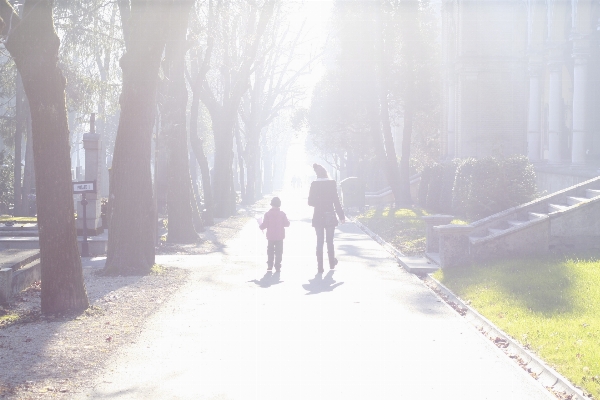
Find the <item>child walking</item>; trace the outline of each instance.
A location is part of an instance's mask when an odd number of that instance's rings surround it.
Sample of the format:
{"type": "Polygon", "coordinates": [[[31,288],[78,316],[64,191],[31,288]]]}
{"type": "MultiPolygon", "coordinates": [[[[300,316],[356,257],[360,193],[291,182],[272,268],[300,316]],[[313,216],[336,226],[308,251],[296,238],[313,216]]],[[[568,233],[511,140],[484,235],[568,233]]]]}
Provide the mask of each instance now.
{"type": "Polygon", "coordinates": [[[285,213],[280,210],[281,205],[281,201],[278,197],[274,197],[269,204],[273,207],[264,215],[263,221],[260,225],[260,229],[262,230],[266,229],[266,236],[268,241],[267,252],[268,259],[267,263],[269,272],[275,265],[275,269],[278,273],[281,268],[282,255],[283,251],[283,240],[285,237],[285,227],[289,227],[290,223],[285,213]]]}

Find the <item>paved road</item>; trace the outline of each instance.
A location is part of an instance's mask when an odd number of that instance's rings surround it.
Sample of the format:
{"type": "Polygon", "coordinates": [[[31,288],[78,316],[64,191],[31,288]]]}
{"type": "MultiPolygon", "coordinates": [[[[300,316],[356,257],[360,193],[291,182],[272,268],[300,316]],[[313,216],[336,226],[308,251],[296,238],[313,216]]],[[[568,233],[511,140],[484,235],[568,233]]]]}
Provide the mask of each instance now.
{"type": "Polygon", "coordinates": [[[314,237],[304,199],[299,193],[295,196],[282,196],[282,208],[292,220],[285,242],[281,277],[266,274],[265,240],[252,220],[222,252],[201,256],[159,256],[158,263],[191,270],[190,281],[163,308],[148,321],[139,341],[120,352],[97,385],[85,398],[106,399],[329,399],[463,399],[532,400],[553,398],[550,394],[412,276],[399,267],[380,246],[351,223],[343,224],[336,234],[336,247],[340,262],[335,271],[316,276],[314,237]]]}

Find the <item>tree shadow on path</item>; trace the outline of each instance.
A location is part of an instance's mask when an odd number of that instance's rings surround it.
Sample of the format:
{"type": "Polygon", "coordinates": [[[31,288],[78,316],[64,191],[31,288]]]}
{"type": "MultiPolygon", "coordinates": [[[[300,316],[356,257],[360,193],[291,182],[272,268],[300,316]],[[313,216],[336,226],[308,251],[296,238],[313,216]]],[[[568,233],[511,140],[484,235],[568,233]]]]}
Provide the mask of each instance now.
{"type": "Polygon", "coordinates": [[[308,284],[302,285],[304,289],[308,291],[307,295],[317,294],[325,292],[331,292],[337,287],[343,284],[345,282],[336,282],[333,278],[335,270],[330,270],[324,277],[322,272],[317,273],[313,279],[310,279],[308,284]]]}
{"type": "Polygon", "coordinates": [[[280,280],[280,272],[276,272],[274,273],[271,271],[267,271],[263,277],[259,280],[255,279],[250,281],[263,288],[268,288],[272,286],[284,282],[280,280]]]}

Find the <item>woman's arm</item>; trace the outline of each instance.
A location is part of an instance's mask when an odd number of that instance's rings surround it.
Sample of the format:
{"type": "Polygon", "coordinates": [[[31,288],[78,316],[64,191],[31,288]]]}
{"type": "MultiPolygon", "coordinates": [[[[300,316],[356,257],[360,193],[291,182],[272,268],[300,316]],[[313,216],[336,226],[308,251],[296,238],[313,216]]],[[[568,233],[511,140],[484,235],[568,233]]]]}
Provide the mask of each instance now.
{"type": "Polygon", "coordinates": [[[340,220],[340,222],[344,223],[345,221],[345,215],[343,209],[341,205],[337,191],[337,187],[335,185],[333,188],[334,207],[336,212],[340,220]]]}
{"type": "Polygon", "coordinates": [[[315,187],[313,183],[311,183],[308,199],[308,205],[314,207],[315,205],[315,187]]]}

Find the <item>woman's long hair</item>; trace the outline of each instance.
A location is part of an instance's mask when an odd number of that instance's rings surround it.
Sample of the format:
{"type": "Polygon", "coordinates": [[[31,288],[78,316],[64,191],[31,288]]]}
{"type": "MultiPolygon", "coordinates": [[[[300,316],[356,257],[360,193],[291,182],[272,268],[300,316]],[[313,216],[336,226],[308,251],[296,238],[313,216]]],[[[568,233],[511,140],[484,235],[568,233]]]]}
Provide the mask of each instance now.
{"type": "Polygon", "coordinates": [[[326,170],[322,165],[315,163],[313,164],[313,168],[317,176],[317,178],[322,178],[327,179],[328,177],[327,171],[326,170]]]}

